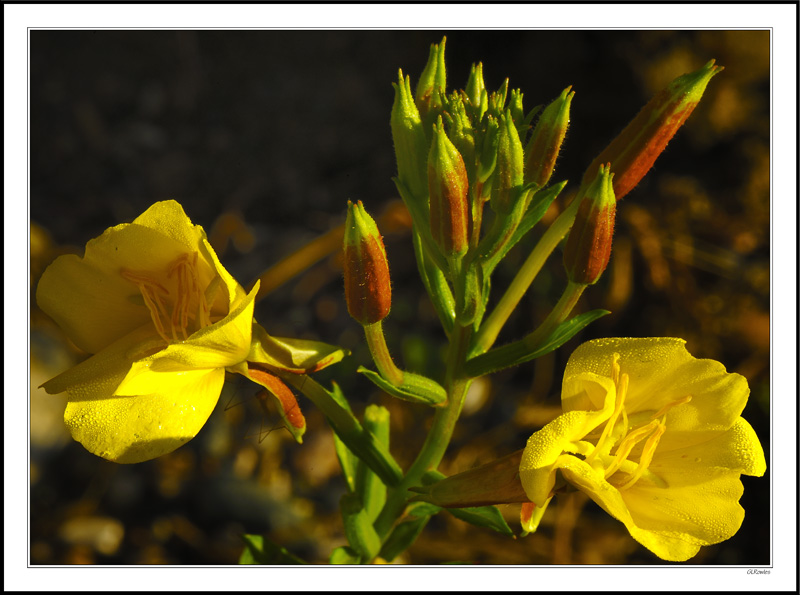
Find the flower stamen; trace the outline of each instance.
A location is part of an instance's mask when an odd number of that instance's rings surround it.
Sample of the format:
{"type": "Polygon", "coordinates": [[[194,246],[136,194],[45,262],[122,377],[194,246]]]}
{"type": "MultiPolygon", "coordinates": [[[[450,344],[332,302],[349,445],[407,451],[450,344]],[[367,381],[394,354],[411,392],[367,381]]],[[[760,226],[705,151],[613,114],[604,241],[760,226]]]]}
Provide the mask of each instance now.
{"type": "Polygon", "coordinates": [[[161,320],[161,315],[167,316],[166,309],[159,292],[164,296],[168,296],[170,292],[157,281],[146,275],[132,272],[123,268],[120,272],[121,276],[127,280],[135,284],[141,293],[144,303],[150,314],[153,323],[159,335],[168,343],[170,342],[163,324],[161,320]]]}

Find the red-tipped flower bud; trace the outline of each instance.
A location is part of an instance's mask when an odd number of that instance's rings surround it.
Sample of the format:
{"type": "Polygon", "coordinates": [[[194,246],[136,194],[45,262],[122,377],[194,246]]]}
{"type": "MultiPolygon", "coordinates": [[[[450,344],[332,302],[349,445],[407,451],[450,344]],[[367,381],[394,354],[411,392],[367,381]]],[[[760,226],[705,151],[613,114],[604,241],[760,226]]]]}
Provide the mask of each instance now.
{"type": "Polygon", "coordinates": [[[692,112],[699,102],[710,79],[724,68],[710,61],[699,70],[678,77],[648,103],[628,125],[594,161],[587,170],[583,179],[584,185],[591,180],[600,164],[609,162],[613,164],[616,177],[614,181],[614,191],[618,201],[627,194],[644,176],[652,166],[658,156],[692,112]]]}
{"type": "Polygon", "coordinates": [[[468,247],[468,218],[469,208],[467,195],[468,189],[468,178],[464,162],[460,153],[446,135],[440,118],[435,128],[428,160],[428,184],[430,199],[430,228],[434,240],[446,256],[464,255],[468,247]]]}
{"type": "Polygon", "coordinates": [[[367,213],[360,200],[355,204],[348,200],[348,210],[345,228],[344,243],[344,275],[345,295],[349,313],[357,321],[363,325],[373,324],[381,320],[389,313],[391,306],[391,287],[387,257],[382,238],[373,218],[367,213]]]}
{"type": "Polygon", "coordinates": [[[610,173],[610,164],[599,167],[599,171],[595,179],[587,189],[578,208],[576,218],[567,240],[564,252],[564,263],[570,282],[586,285],[594,284],[606,268],[610,258],[616,211],[616,200],[612,182],[614,175],[610,173]]]}
{"type": "Polygon", "coordinates": [[[551,103],[547,107],[540,116],[525,152],[525,183],[535,182],[540,188],[545,186],[551,177],[555,167],[556,160],[566,133],[569,122],[569,111],[574,92],[570,92],[572,87],[568,87],[551,103]]]}

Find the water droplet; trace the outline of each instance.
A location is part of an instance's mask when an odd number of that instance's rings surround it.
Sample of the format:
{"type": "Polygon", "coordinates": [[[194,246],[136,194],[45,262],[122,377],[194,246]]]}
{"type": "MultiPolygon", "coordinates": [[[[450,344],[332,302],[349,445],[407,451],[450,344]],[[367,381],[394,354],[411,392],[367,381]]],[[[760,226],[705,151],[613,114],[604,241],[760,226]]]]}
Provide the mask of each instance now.
{"type": "Polygon", "coordinates": [[[697,463],[700,463],[701,462],[701,458],[699,457],[695,457],[694,461],[697,463]]]}

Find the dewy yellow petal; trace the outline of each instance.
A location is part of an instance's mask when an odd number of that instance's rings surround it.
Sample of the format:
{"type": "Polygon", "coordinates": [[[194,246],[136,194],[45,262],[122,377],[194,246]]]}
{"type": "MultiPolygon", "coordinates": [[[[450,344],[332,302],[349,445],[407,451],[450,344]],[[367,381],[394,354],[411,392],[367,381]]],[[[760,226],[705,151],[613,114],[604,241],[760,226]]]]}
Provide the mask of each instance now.
{"type": "Polygon", "coordinates": [[[74,438],[95,454],[116,462],[131,463],[150,459],[173,450],[193,437],[205,423],[220,395],[226,371],[244,363],[251,349],[254,300],[260,286],[258,282],[248,295],[219,262],[201,227],[193,225],[177,202],[167,201],[154,205],[130,224],[116,226],[88,243],[84,258],[70,256],[57,259],[43,275],[36,295],[41,307],[56,320],[78,345],[95,355],[43,385],[49,393],[66,392],[69,400],[64,419],[74,438]]]}
{"type": "Polygon", "coordinates": [[[174,450],[195,436],[205,423],[217,403],[224,381],[224,369],[188,371],[179,373],[150,373],[159,376],[148,383],[141,383],[146,392],[128,396],[109,396],[104,390],[86,394],[80,399],[70,398],[65,414],[65,422],[73,437],[92,453],[117,463],[136,463],[155,458],[174,450]]]}
{"type": "Polygon", "coordinates": [[[50,265],[40,279],[36,295],[38,305],[57,322],[80,348],[95,354],[121,336],[137,328],[151,318],[136,285],[123,275],[123,271],[146,271],[165,286],[168,282],[167,277],[170,266],[186,253],[200,252],[202,256],[197,266],[200,282],[205,288],[218,273],[201,227],[193,225],[177,202],[167,201],[155,204],[132,223],[119,225],[106,230],[101,236],[88,242],[83,259],[73,255],[60,256],[50,265]]]}
{"type": "Polygon", "coordinates": [[[741,474],[762,476],[767,468],[761,444],[751,426],[740,415],[750,394],[745,378],[727,372],[719,362],[693,359],[680,339],[653,339],[605,339],[584,343],[572,355],[566,367],[562,393],[563,414],[529,439],[520,467],[520,479],[528,497],[537,504],[552,496],[557,473],[583,491],[608,512],[623,523],[634,538],[663,559],[676,561],[690,559],[701,547],[729,539],[740,527],[744,512],[738,502],[742,494],[741,474]]]}

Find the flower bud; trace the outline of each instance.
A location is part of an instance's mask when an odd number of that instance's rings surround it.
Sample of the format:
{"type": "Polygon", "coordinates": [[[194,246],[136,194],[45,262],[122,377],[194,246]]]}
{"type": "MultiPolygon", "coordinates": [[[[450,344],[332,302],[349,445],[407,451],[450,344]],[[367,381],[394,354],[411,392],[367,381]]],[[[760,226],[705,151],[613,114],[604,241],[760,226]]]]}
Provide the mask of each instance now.
{"type": "Polygon", "coordinates": [[[472,64],[470,75],[465,90],[471,104],[476,108],[480,107],[483,99],[483,95],[486,90],[483,77],[482,63],[476,64],[478,65],[472,64]]]}
{"type": "Polygon", "coordinates": [[[518,192],[523,184],[523,173],[524,167],[523,150],[516,127],[509,111],[500,117],[500,130],[495,171],[490,205],[493,211],[498,214],[507,214],[511,212],[518,197],[518,192]]]}
{"type": "Polygon", "coordinates": [[[684,123],[700,100],[710,79],[724,68],[711,61],[697,71],[683,75],[673,81],[650,101],[627,126],[590,165],[583,178],[584,185],[590,181],[600,164],[611,162],[615,172],[614,191],[618,201],[627,194],[645,175],[677,131],[684,123]]]}
{"type": "Polygon", "coordinates": [[[544,110],[538,121],[525,152],[525,183],[535,182],[540,189],[546,185],[553,173],[557,157],[568,127],[570,104],[575,92],[570,92],[571,87],[568,87],[544,110]]]}
{"type": "Polygon", "coordinates": [[[564,263],[569,280],[574,283],[585,285],[594,284],[606,268],[610,257],[615,219],[616,203],[612,182],[614,175],[610,173],[610,163],[600,167],[597,176],[587,189],[582,199],[579,197],[575,200],[581,200],[575,221],[569,234],[564,251],[564,263]]]}
{"type": "Polygon", "coordinates": [[[428,144],[426,140],[420,115],[411,92],[409,77],[403,78],[402,69],[399,73],[398,83],[393,83],[395,94],[394,102],[391,114],[391,127],[396,156],[399,181],[410,193],[416,205],[407,205],[412,215],[427,207],[427,182],[425,178],[425,170],[428,151],[428,144]]]}
{"type": "Polygon", "coordinates": [[[446,122],[448,136],[462,157],[467,171],[469,181],[475,181],[475,139],[471,121],[467,112],[468,99],[462,91],[452,93],[447,99],[443,116],[446,122]]]}
{"type": "Polygon", "coordinates": [[[525,117],[523,105],[523,94],[520,89],[515,89],[511,91],[508,108],[510,112],[516,127],[518,135],[522,139],[526,130],[525,125],[525,117]]]}
{"type": "Polygon", "coordinates": [[[440,118],[437,126],[434,127],[434,134],[428,159],[428,184],[430,199],[430,220],[431,232],[434,240],[446,256],[464,255],[468,247],[468,177],[462,156],[446,135],[440,118]]]}
{"type": "Polygon", "coordinates": [[[493,172],[497,162],[497,156],[500,133],[500,128],[497,119],[490,115],[486,118],[486,129],[484,133],[480,149],[480,157],[477,172],[477,180],[481,183],[485,183],[489,178],[493,172]]]}
{"type": "Polygon", "coordinates": [[[417,84],[415,97],[417,106],[423,121],[429,112],[437,107],[441,107],[442,100],[446,87],[446,74],[444,57],[446,37],[442,38],[441,44],[431,44],[428,61],[417,84]],[[436,89],[440,93],[435,93],[436,89]]]}
{"type": "Polygon", "coordinates": [[[344,275],[345,295],[349,313],[357,321],[363,325],[371,325],[381,320],[389,313],[391,306],[391,288],[388,263],[382,238],[373,218],[367,213],[360,200],[355,205],[348,200],[348,212],[345,226],[344,245],[344,275]]]}

